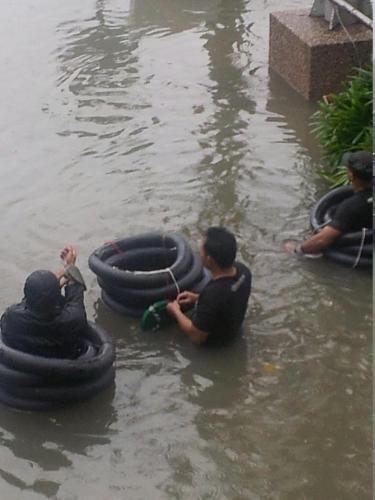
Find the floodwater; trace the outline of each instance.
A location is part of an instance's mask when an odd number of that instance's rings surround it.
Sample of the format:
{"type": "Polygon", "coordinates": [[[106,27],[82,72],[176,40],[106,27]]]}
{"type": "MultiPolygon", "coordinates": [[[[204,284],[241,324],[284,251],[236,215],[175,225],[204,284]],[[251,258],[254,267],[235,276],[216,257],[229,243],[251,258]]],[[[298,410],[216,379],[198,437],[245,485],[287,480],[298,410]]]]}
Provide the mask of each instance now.
{"type": "MultiPolygon", "coordinates": [[[[117,344],[116,388],[74,408],[46,414],[30,414],[0,408],[0,500],[30,500],[50,498],[62,500],[256,499],[279,500],[365,500],[371,498],[371,279],[366,275],[322,260],[302,261],[280,251],[283,239],[304,237],[308,229],[308,209],[326,187],[318,175],[319,152],[307,125],[313,108],[268,72],[268,15],[281,7],[278,0],[32,0],[2,0],[0,26],[0,148],[1,152],[0,233],[1,309],[20,298],[25,275],[37,268],[57,268],[59,250],[66,242],[78,245],[79,263],[88,283],[86,302],[89,317],[107,327],[117,344]],[[175,327],[158,333],[140,333],[137,321],[113,314],[102,304],[96,280],[86,265],[89,253],[108,239],[156,229],[181,231],[196,249],[205,227],[221,222],[238,235],[240,258],[252,268],[254,287],[242,340],[223,350],[196,348],[175,327]]],[[[311,0],[284,0],[282,8],[311,7],[311,0]]]]}

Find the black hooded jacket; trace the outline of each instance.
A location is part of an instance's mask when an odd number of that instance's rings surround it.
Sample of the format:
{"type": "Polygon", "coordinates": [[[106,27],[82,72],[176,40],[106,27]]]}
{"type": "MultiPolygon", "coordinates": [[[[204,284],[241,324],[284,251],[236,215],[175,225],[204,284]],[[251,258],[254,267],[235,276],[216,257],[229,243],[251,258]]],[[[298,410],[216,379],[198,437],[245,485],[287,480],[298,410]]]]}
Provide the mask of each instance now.
{"type": "Polygon", "coordinates": [[[24,298],[21,303],[10,306],[1,317],[1,332],[4,343],[12,348],[35,355],[58,358],[74,358],[79,355],[82,344],[82,339],[87,327],[87,322],[84,304],[84,286],[78,283],[73,283],[65,286],[65,296],[61,295],[61,298],[52,310],[42,312],[31,309],[24,298]]]}

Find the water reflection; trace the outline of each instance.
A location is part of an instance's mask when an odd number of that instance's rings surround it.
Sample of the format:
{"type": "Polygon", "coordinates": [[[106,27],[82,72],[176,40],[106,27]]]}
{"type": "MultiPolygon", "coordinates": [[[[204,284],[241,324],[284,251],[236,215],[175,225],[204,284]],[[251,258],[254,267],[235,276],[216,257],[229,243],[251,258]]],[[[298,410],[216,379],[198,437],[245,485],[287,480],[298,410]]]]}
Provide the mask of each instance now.
{"type": "Polygon", "coordinates": [[[134,347],[138,345],[141,338],[140,336],[139,319],[121,316],[108,308],[103,302],[100,297],[94,302],[93,307],[95,321],[99,324],[112,336],[116,343],[117,351],[117,362],[121,356],[120,348],[129,345],[134,347]]]}
{"type": "Polygon", "coordinates": [[[249,355],[248,350],[248,341],[243,334],[232,343],[224,347],[195,349],[188,358],[190,362],[181,373],[181,381],[189,392],[189,399],[201,409],[199,413],[213,413],[217,411],[217,414],[231,413],[243,400],[246,396],[246,379],[248,372],[249,355]],[[226,371],[223,370],[223,363],[225,359],[226,371]]]}
{"type": "Polygon", "coordinates": [[[124,5],[122,12],[115,15],[106,9],[107,0],[97,0],[94,16],[84,20],[64,22],[59,25],[58,32],[63,38],[58,55],[61,71],[58,82],[59,85],[73,77],[69,87],[72,92],[79,95],[82,89],[102,84],[104,87],[123,88],[137,80],[131,74],[136,72],[137,57],[133,55],[138,45],[137,40],[133,40],[130,35],[128,20],[128,13],[124,5]],[[128,75],[120,74],[128,78],[116,79],[116,74],[121,73],[120,69],[128,75]]]}
{"type": "MultiPolygon", "coordinates": [[[[127,144],[134,142],[134,146],[127,148],[127,154],[136,152],[146,146],[133,137],[142,132],[142,127],[135,126],[131,130],[127,130],[126,122],[137,119],[137,112],[151,106],[143,92],[137,92],[136,100],[131,96],[131,88],[138,83],[147,86],[153,78],[153,74],[146,75],[140,83],[139,69],[140,59],[139,46],[144,37],[159,37],[197,26],[206,18],[206,12],[215,7],[217,0],[207,1],[203,11],[196,9],[201,3],[193,0],[185,0],[176,7],[175,2],[161,2],[156,9],[153,1],[141,0],[114,6],[107,0],[97,0],[94,16],[84,20],[61,23],[58,29],[61,38],[61,47],[57,56],[60,69],[60,74],[57,83],[65,97],[65,104],[70,108],[69,113],[73,115],[78,125],[74,126],[70,125],[60,133],[64,136],[74,134],[84,138],[94,137],[106,140],[106,150],[102,152],[102,156],[116,154],[114,145],[123,150],[119,137],[125,132],[127,144]],[[165,31],[157,32],[161,28],[169,28],[165,31]],[[69,94],[73,94],[73,100],[69,94]]],[[[97,154],[97,144],[91,142],[91,146],[86,148],[85,154],[97,154]]]]}
{"type": "Polygon", "coordinates": [[[147,26],[149,32],[151,27],[168,27],[168,33],[176,33],[197,27],[211,15],[215,17],[218,6],[220,0],[206,0],[203,4],[201,0],[180,0],[177,2],[173,0],[161,0],[156,4],[154,0],[132,0],[131,5],[131,18],[136,26],[147,26]]]}
{"type": "Polygon", "coordinates": [[[205,181],[205,201],[199,216],[199,225],[203,228],[214,222],[229,226],[236,231],[245,209],[245,199],[239,199],[238,185],[245,165],[242,161],[249,147],[247,134],[248,130],[247,115],[255,113],[255,103],[247,96],[246,85],[243,77],[244,68],[249,65],[251,54],[244,14],[247,2],[240,0],[219,3],[216,21],[206,23],[207,32],[201,36],[206,40],[204,45],[209,57],[208,67],[211,84],[209,91],[214,107],[214,111],[197,132],[200,146],[203,151],[204,157],[199,166],[199,173],[205,181]],[[245,67],[241,62],[241,56],[245,52],[247,61],[245,67]]]}
{"type": "Polygon", "coordinates": [[[60,68],[58,83],[63,95],[63,101],[66,107],[65,114],[73,116],[76,123],[68,123],[66,129],[60,132],[61,136],[76,135],[81,138],[89,138],[83,155],[95,155],[100,151],[110,153],[113,140],[124,132],[126,123],[132,119],[134,111],[143,107],[142,102],[132,103],[128,100],[129,88],[137,83],[139,78],[137,74],[139,34],[129,29],[127,6],[122,4],[122,11],[113,12],[106,9],[108,2],[105,0],[97,0],[94,16],[83,21],[63,22],[57,30],[62,38],[57,58],[60,68]],[[97,139],[102,139],[102,147],[97,143],[97,139]]]}
{"type": "MultiPolygon", "coordinates": [[[[0,419],[2,498],[132,498],[226,498],[230,499],[371,498],[370,461],[366,462],[371,445],[369,394],[371,384],[369,284],[351,271],[339,269],[327,262],[306,262],[290,259],[279,251],[282,230],[295,231],[295,238],[308,226],[307,214],[318,185],[310,160],[316,155],[305,124],[310,108],[284,89],[267,73],[267,17],[270,10],[281,8],[277,1],[116,0],[79,2],[50,0],[40,9],[37,0],[30,0],[39,14],[22,31],[4,30],[3,45],[9,47],[8,81],[17,82],[16,93],[5,92],[11,103],[2,127],[9,130],[8,158],[13,159],[1,206],[10,217],[3,219],[3,228],[10,238],[6,248],[28,249],[4,256],[4,303],[13,301],[15,275],[43,257],[50,258],[50,249],[77,235],[82,258],[110,237],[156,228],[179,229],[194,235],[217,221],[231,226],[241,237],[241,258],[250,263],[254,274],[254,289],[243,341],[218,353],[199,350],[174,328],[155,335],[140,332],[137,320],[119,317],[101,304],[93,275],[86,299],[90,317],[94,316],[113,336],[119,349],[116,364],[116,398],[106,395],[74,409],[51,416],[13,413],[1,408],[0,419]],[[32,182],[30,164],[39,166],[38,175],[45,182],[32,182]],[[31,96],[27,89],[33,88],[30,112],[21,96],[31,96]],[[19,57],[27,44],[33,58],[19,57]],[[264,362],[277,369],[265,374],[264,362]],[[21,136],[13,123],[24,123],[21,136]],[[25,71],[38,76],[24,80],[25,71]],[[56,42],[59,48],[48,57],[56,42]],[[12,35],[17,42],[7,45],[12,35]]],[[[20,23],[30,13],[22,2],[14,2],[20,23]]],[[[284,8],[308,6],[310,0],[289,0],[284,8]]]]}
{"type": "Polygon", "coordinates": [[[39,491],[48,496],[56,494],[60,483],[45,479],[49,471],[55,471],[73,466],[77,456],[86,456],[88,451],[92,447],[110,443],[112,439],[112,433],[111,428],[115,426],[117,421],[117,412],[112,403],[116,388],[112,387],[89,401],[59,411],[42,413],[20,412],[2,407],[0,413],[0,445],[7,450],[7,461],[2,463],[0,470],[0,475],[8,483],[22,490],[28,490],[39,491]],[[41,473],[36,475],[32,470],[37,456],[37,468],[41,473]]]}

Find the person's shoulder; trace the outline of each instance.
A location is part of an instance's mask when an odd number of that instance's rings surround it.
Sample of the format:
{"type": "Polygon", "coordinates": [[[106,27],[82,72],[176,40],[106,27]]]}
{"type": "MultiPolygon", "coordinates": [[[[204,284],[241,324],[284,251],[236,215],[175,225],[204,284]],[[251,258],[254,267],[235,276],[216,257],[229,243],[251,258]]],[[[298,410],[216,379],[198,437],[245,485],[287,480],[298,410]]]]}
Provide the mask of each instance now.
{"type": "Polygon", "coordinates": [[[363,202],[369,205],[372,205],[373,203],[373,190],[371,189],[367,189],[365,190],[358,193],[358,194],[363,202]]]}
{"type": "Polygon", "coordinates": [[[9,321],[18,317],[24,316],[27,312],[24,302],[20,302],[9,306],[7,307],[2,315],[3,318],[8,318],[9,321]]]}
{"type": "Polygon", "coordinates": [[[6,308],[5,313],[20,313],[25,311],[26,309],[26,307],[24,301],[19,302],[21,303],[16,303],[11,305],[6,308]]]}
{"type": "Polygon", "coordinates": [[[339,204],[333,218],[344,213],[355,211],[360,203],[361,203],[361,196],[358,195],[358,193],[354,193],[354,194],[339,203],[339,204]]]}
{"type": "Polygon", "coordinates": [[[355,193],[340,202],[337,206],[337,211],[345,207],[350,207],[357,202],[357,196],[355,193]]]}
{"type": "Polygon", "coordinates": [[[219,297],[223,297],[223,295],[226,295],[226,291],[228,288],[227,280],[217,279],[212,279],[204,288],[199,295],[199,304],[206,303],[204,304],[213,303],[217,303],[219,297]]]}
{"type": "Polygon", "coordinates": [[[242,274],[244,274],[250,277],[250,279],[252,274],[249,267],[243,263],[238,261],[236,261],[235,264],[236,270],[237,268],[237,273],[242,274]]]}
{"type": "Polygon", "coordinates": [[[199,295],[200,298],[210,294],[217,289],[219,283],[220,286],[219,280],[211,279],[205,286],[199,295]]]}
{"type": "Polygon", "coordinates": [[[238,261],[236,260],[234,264],[237,269],[244,270],[248,270],[246,271],[250,272],[250,267],[243,263],[244,262],[238,261]]]}
{"type": "Polygon", "coordinates": [[[361,191],[355,193],[351,196],[341,202],[337,209],[337,213],[350,212],[355,212],[369,204],[368,198],[370,197],[366,193],[361,191]]]}

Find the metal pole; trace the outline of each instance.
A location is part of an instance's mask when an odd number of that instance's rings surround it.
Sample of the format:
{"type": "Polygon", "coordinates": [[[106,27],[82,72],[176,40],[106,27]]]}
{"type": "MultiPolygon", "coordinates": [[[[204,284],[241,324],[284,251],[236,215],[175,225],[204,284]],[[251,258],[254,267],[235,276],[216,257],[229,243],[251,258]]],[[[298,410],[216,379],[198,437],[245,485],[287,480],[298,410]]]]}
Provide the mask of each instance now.
{"type": "Polygon", "coordinates": [[[354,7],[345,0],[328,0],[331,2],[339,7],[340,7],[346,10],[346,11],[354,16],[360,21],[367,26],[372,29],[373,27],[373,22],[371,18],[370,18],[354,7]]]}

